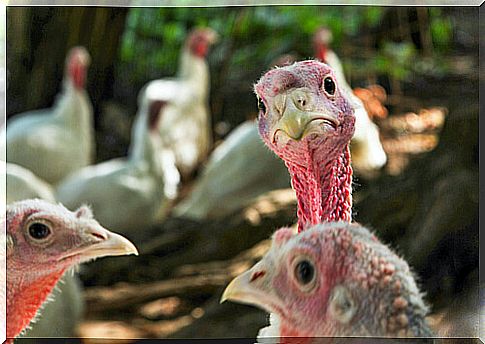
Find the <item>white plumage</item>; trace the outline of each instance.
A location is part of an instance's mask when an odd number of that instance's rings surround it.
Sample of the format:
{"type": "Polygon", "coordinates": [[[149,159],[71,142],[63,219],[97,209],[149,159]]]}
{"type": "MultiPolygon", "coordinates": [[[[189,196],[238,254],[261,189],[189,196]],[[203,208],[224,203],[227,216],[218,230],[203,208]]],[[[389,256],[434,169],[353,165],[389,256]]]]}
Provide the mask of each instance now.
{"type": "Polygon", "coordinates": [[[163,147],[159,132],[156,127],[163,102],[153,101],[141,95],[139,109],[132,131],[132,141],[128,158],[113,159],[93,166],[86,167],[71,175],[57,187],[57,199],[69,208],[75,208],[83,204],[87,204],[91,206],[96,217],[103,226],[124,233],[134,233],[153,224],[163,218],[168,207],[177,194],[177,188],[180,178],[176,168],[173,153],[163,147]]]}
{"type": "MultiPolygon", "coordinates": [[[[75,330],[77,325],[81,321],[84,305],[79,278],[73,273],[66,273],[56,287],[53,293],[53,300],[44,304],[41,312],[36,321],[30,325],[30,329],[26,331],[24,337],[71,337],[76,335],[75,330]]],[[[26,199],[39,198],[54,203],[55,201],[52,187],[47,183],[39,178],[30,171],[20,166],[14,164],[1,162],[2,169],[6,174],[7,187],[6,198],[7,204],[26,199]]]]}
{"type": "Polygon", "coordinates": [[[39,198],[54,203],[55,199],[52,186],[42,180],[29,170],[18,165],[10,163],[5,164],[2,160],[1,164],[5,166],[6,170],[7,189],[6,194],[6,203],[9,204],[13,202],[28,199],[39,198]]]}
{"type": "Polygon", "coordinates": [[[265,146],[259,135],[256,121],[246,121],[233,130],[224,141],[213,151],[201,176],[197,179],[189,196],[174,209],[175,215],[196,219],[200,219],[221,217],[242,208],[258,196],[275,189],[286,188],[290,187],[290,178],[287,169],[282,161],[265,146]]]}
{"type": "Polygon", "coordinates": [[[183,176],[187,176],[206,158],[211,144],[210,115],[208,106],[209,86],[210,88],[209,69],[205,57],[211,44],[217,40],[217,35],[212,29],[196,29],[189,35],[181,53],[178,74],[177,78],[155,80],[148,83],[145,87],[149,87],[155,91],[155,98],[166,103],[162,110],[162,114],[159,123],[159,129],[165,146],[174,153],[177,168],[183,176]]]}
{"type": "Polygon", "coordinates": [[[7,148],[7,161],[23,166],[32,171],[38,176],[51,184],[55,184],[72,172],[91,163],[93,159],[94,149],[93,114],[92,106],[84,87],[85,75],[90,56],[84,48],[76,47],[71,50],[67,58],[62,92],[57,98],[53,108],[27,112],[16,116],[8,122],[6,132],[2,131],[2,136],[6,136],[7,148]]]}

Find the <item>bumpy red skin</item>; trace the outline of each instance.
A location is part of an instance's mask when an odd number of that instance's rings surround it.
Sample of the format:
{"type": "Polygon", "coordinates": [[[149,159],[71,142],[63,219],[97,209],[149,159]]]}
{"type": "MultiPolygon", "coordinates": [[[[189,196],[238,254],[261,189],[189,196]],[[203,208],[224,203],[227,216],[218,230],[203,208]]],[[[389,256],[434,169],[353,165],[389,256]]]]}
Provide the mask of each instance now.
{"type": "Polygon", "coordinates": [[[352,173],[349,144],[354,131],[355,118],[353,114],[353,108],[338,87],[334,99],[329,99],[322,89],[322,82],[326,76],[334,76],[331,67],[317,61],[310,60],[296,63],[290,66],[271,70],[264,75],[255,86],[255,92],[262,101],[266,103],[271,98],[290,89],[305,87],[311,89],[322,106],[326,107],[325,111],[336,115],[340,124],[334,131],[308,134],[299,141],[291,140],[282,145],[272,137],[272,130],[279,116],[270,107],[265,115],[262,111],[259,115],[259,132],[266,145],[284,160],[290,174],[293,188],[296,192],[298,201],[298,229],[302,232],[307,226],[315,225],[324,221],[351,221],[351,214],[352,198],[351,193],[352,173]]]}

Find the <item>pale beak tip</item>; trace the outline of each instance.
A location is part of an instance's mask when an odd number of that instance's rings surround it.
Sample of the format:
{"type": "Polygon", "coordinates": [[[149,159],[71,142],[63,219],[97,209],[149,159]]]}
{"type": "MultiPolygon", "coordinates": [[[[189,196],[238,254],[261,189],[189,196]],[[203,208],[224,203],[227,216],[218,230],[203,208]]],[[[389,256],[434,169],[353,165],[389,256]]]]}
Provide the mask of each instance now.
{"type": "Polygon", "coordinates": [[[126,244],[125,248],[126,252],[126,255],[133,255],[138,256],[139,254],[138,250],[134,244],[130,241],[126,239],[126,244]]]}
{"type": "Polygon", "coordinates": [[[114,232],[110,232],[107,242],[108,246],[107,247],[112,250],[112,255],[133,255],[138,256],[139,254],[138,250],[134,244],[129,240],[123,236],[114,232]]]}
{"type": "Polygon", "coordinates": [[[220,305],[221,304],[228,300],[229,298],[229,296],[227,292],[227,288],[226,288],[223,293],[219,301],[220,305]]]}

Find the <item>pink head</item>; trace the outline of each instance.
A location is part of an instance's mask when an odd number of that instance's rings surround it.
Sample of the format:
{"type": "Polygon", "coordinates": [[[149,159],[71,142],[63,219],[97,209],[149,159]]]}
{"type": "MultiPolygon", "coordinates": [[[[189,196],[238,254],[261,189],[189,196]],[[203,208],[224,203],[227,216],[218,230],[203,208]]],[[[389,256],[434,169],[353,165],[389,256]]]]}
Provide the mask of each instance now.
{"type": "Polygon", "coordinates": [[[325,146],[335,146],[340,149],[332,150],[333,157],[340,155],[341,151],[347,146],[353,134],[355,120],[352,107],[339,88],[332,69],[328,66],[317,61],[310,60],[295,63],[289,66],[270,70],[263,76],[255,86],[255,91],[259,100],[260,109],[259,118],[259,131],[265,143],[285,161],[302,163],[300,156],[309,148],[314,148],[325,146]]]}
{"type": "Polygon", "coordinates": [[[84,206],[73,212],[61,206],[37,199],[21,201],[8,205],[6,215],[7,241],[7,337],[14,338],[28,325],[65,271],[77,264],[105,256],[137,254],[137,250],[133,244],[123,237],[104,229],[92,216],[90,209],[84,206]]]}
{"type": "Polygon", "coordinates": [[[323,62],[326,62],[326,55],[333,38],[332,33],[328,28],[324,27],[319,27],[315,32],[313,38],[313,45],[315,56],[317,59],[323,62]]]}
{"type": "Polygon", "coordinates": [[[299,219],[300,231],[307,224],[313,225],[325,220],[349,220],[350,204],[343,205],[339,210],[339,202],[330,198],[338,195],[343,203],[349,203],[351,177],[350,156],[348,146],[354,132],[354,111],[344,93],[340,89],[332,69],[327,65],[317,61],[310,60],[295,63],[289,66],[273,69],[266,73],[254,87],[260,104],[259,122],[259,132],[265,144],[284,160],[292,177],[292,184],[299,199],[299,219]],[[340,188],[340,193],[336,190],[340,188]]]}
{"type": "Polygon", "coordinates": [[[412,336],[431,335],[424,321],[427,310],[407,264],[382,243],[365,228],[359,225],[342,222],[319,224],[295,236],[288,227],[275,232],[271,248],[261,261],[248,271],[233,280],[223,294],[222,298],[255,305],[275,314],[279,322],[277,333],[283,337],[351,336],[412,336]]]}
{"type": "Polygon", "coordinates": [[[84,89],[85,87],[87,71],[90,63],[90,55],[84,47],[79,46],[71,49],[67,55],[66,64],[67,74],[76,89],[84,89]]]}
{"type": "Polygon", "coordinates": [[[207,55],[211,46],[217,42],[218,38],[218,34],[213,30],[209,28],[197,28],[192,31],[188,36],[186,42],[186,46],[191,50],[192,54],[201,58],[205,58],[207,55]]]}

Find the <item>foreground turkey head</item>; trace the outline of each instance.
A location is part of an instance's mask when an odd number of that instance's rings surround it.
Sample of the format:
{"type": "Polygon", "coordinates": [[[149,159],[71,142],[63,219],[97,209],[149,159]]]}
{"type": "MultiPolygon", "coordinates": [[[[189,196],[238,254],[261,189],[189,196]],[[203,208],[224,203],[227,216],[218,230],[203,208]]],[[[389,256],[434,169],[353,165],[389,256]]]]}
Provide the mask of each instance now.
{"type": "Polygon", "coordinates": [[[16,202],[8,205],[5,216],[2,220],[6,226],[7,288],[7,338],[14,338],[26,328],[66,270],[78,264],[92,260],[99,257],[138,254],[137,250],[133,244],[125,238],[109,231],[102,227],[93,217],[89,208],[82,207],[73,212],[58,204],[54,204],[37,199],[16,202]]]}
{"type": "Polygon", "coordinates": [[[192,31],[188,36],[186,41],[186,45],[192,53],[194,55],[202,58],[206,57],[209,51],[210,47],[218,41],[218,34],[213,30],[209,28],[197,28],[192,31]]]}
{"type": "Polygon", "coordinates": [[[84,205],[73,213],[61,205],[57,205],[37,199],[17,202],[10,205],[7,210],[7,251],[9,276],[13,278],[19,273],[28,275],[32,275],[34,279],[41,275],[66,269],[74,265],[104,256],[111,256],[131,254],[138,254],[135,246],[125,238],[104,228],[94,219],[90,209],[84,205]]]}
{"type": "Polygon", "coordinates": [[[254,87],[260,109],[259,114],[259,131],[266,144],[284,160],[304,165],[308,151],[315,150],[325,151],[328,159],[337,157],[348,144],[353,134],[355,118],[349,101],[341,91],[331,68],[325,64],[311,59],[268,71],[258,82],[254,87]]]}
{"type": "Polygon", "coordinates": [[[229,300],[256,305],[273,314],[272,329],[265,328],[261,333],[286,337],[351,336],[426,336],[431,334],[424,320],[427,310],[407,264],[366,229],[360,225],[343,222],[334,222],[317,225],[297,235],[289,228],[280,229],[273,236],[271,248],[259,263],[232,281],[223,294],[222,301],[229,300]]]}

